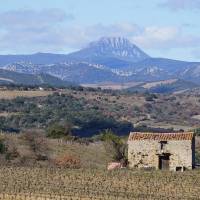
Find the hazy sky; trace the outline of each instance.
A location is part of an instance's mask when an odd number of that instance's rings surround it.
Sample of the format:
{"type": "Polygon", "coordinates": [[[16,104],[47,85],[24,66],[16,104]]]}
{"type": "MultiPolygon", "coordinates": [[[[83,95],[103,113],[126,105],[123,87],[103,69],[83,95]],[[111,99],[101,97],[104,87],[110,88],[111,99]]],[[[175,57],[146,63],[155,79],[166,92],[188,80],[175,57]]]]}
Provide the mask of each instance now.
{"type": "Polygon", "coordinates": [[[0,0],[0,54],[25,54],[39,52],[44,52],[67,53],[84,47],[89,42],[98,39],[103,36],[117,36],[126,37],[141,48],[147,53],[154,57],[166,57],[176,59],[196,61],[200,61],[200,0],[0,0]]]}

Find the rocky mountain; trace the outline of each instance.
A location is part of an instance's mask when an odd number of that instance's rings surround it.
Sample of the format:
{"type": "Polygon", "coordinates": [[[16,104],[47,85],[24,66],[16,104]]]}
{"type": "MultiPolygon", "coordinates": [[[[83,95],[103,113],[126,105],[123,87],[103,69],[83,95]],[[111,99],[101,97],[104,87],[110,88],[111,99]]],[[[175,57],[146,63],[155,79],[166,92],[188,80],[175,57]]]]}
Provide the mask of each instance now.
{"type": "Polygon", "coordinates": [[[200,63],[196,62],[189,62],[174,60],[163,58],[152,58],[128,40],[124,38],[108,38],[104,37],[97,41],[91,43],[84,48],[76,52],[67,55],[59,54],[39,53],[31,55],[13,55],[0,56],[0,68],[11,71],[26,74],[36,75],[39,74],[48,74],[56,77],[64,81],[69,81],[81,84],[95,83],[96,84],[106,82],[120,83],[131,82],[144,82],[165,80],[174,79],[179,79],[192,82],[199,84],[200,82],[200,63]]]}
{"type": "Polygon", "coordinates": [[[147,59],[149,56],[128,40],[120,37],[118,38],[113,37],[113,38],[104,37],[99,40],[94,42],[91,42],[88,46],[77,52],[69,54],[68,57],[71,60],[80,61],[84,61],[92,63],[101,64],[112,67],[122,67],[131,66],[133,62],[134,63],[147,59]]]}

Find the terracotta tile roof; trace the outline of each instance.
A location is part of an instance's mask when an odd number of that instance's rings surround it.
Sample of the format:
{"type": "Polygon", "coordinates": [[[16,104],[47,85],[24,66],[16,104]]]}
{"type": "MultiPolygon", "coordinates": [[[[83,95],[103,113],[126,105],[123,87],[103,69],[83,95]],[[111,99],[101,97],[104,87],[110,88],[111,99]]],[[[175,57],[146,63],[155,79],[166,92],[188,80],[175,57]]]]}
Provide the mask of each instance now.
{"type": "Polygon", "coordinates": [[[132,132],[132,134],[131,132],[128,140],[130,141],[135,140],[157,140],[161,141],[174,140],[192,140],[194,136],[194,134],[193,132],[189,132],[173,133],[146,133],[136,132],[132,132]]]}

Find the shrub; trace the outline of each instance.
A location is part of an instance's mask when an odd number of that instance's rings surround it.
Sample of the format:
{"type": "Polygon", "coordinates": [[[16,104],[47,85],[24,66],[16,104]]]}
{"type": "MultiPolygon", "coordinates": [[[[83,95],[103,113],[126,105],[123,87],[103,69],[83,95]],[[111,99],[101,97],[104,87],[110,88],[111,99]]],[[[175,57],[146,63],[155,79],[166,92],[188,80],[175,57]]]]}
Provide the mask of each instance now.
{"type": "Polygon", "coordinates": [[[42,152],[46,151],[46,142],[45,142],[43,134],[35,131],[29,130],[27,130],[25,134],[24,132],[21,137],[21,138],[25,140],[28,145],[29,145],[31,150],[35,153],[42,152]]]}
{"type": "Polygon", "coordinates": [[[65,136],[70,137],[71,135],[71,128],[72,130],[71,124],[66,124],[65,126],[57,124],[55,124],[51,126],[47,129],[47,137],[56,138],[60,138],[65,136]]]}
{"type": "Polygon", "coordinates": [[[110,142],[111,141],[115,143],[120,144],[121,142],[121,141],[120,137],[119,137],[112,132],[112,130],[108,129],[107,129],[100,134],[102,136],[100,137],[102,141],[108,142],[109,141],[110,142]]]}
{"type": "Polygon", "coordinates": [[[28,145],[31,152],[30,151],[29,155],[24,156],[21,161],[24,163],[29,159],[31,158],[31,159],[33,158],[38,161],[44,161],[48,160],[48,147],[44,133],[40,131],[32,130],[28,130],[20,136],[21,140],[22,138],[26,144],[27,145],[28,145]]]}
{"type": "Polygon", "coordinates": [[[146,93],[145,100],[148,101],[155,101],[153,100],[158,98],[157,97],[155,94],[152,94],[146,93]]]}
{"type": "Polygon", "coordinates": [[[200,134],[200,128],[196,128],[194,131],[194,132],[198,137],[200,134]]]}
{"type": "Polygon", "coordinates": [[[0,154],[4,154],[6,152],[6,148],[7,150],[5,143],[4,145],[4,140],[2,139],[0,139],[0,154]]]}
{"type": "Polygon", "coordinates": [[[12,160],[18,157],[19,157],[19,152],[18,152],[16,147],[13,147],[10,151],[9,149],[5,156],[5,159],[8,160],[12,160]]]}
{"type": "Polygon", "coordinates": [[[63,168],[68,168],[77,169],[81,167],[81,164],[80,159],[77,158],[73,156],[69,155],[65,155],[63,156],[62,156],[58,158],[55,159],[54,162],[56,166],[63,168]]]}
{"type": "Polygon", "coordinates": [[[195,152],[195,160],[196,164],[200,164],[200,153],[197,149],[195,152]]]}
{"type": "Polygon", "coordinates": [[[114,161],[119,161],[126,165],[128,161],[127,156],[127,145],[125,141],[120,137],[116,135],[110,130],[108,130],[108,129],[101,133],[100,139],[103,141],[104,141],[106,151],[109,153],[111,153],[114,161]]]}

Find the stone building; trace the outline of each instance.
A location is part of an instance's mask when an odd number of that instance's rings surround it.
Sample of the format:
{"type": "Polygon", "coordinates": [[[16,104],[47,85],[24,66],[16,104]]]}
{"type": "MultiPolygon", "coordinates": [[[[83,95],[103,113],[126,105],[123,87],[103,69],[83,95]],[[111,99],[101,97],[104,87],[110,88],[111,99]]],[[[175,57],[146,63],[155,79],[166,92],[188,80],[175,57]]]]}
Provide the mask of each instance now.
{"type": "Polygon", "coordinates": [[[176,133],[134,133],[130,133],[128,141],[128,159],[130,168],[151,168],[164,170],[183,171],[186,169],[190,169],[194,168],[195,164],[195,139],[194,134],[190,132],[176,133]]]}

